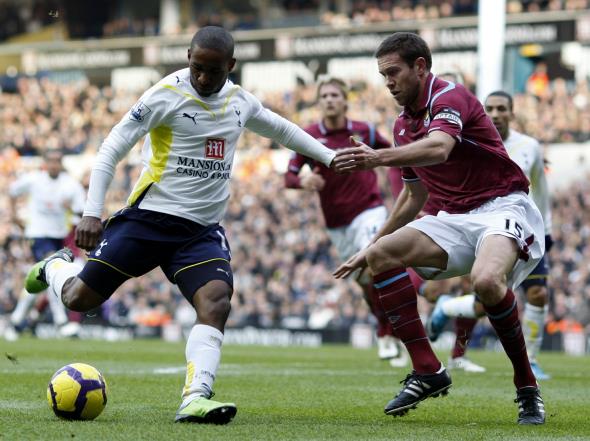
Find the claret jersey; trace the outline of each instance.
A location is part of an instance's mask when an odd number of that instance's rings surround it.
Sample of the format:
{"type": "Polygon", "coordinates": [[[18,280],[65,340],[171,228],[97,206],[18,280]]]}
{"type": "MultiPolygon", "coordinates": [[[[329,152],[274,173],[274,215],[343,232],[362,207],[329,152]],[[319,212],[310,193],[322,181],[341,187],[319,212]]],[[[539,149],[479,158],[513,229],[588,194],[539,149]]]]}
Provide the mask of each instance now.
{"type": "MultiPolygon", "coordinates": [[[[256,97],[228,80],[219,92],[208,97],[201,97],[190,83],[190,72],[188,68],[170,74],[148,90],[113,129],[102,145],[93,170],[101,171],[112,177],[116,163],[122,159],[142,136],[146,136],[142,152],[143,170],[127,201],[130,206],[140,199],[139,208],[170,214],[189,219],[203,225],[218,223],[223,217],[230,194],[229,184],[237,142],[242,131],[247,128],[263,136],[272,138],[288,147],[328,165],[336,154],[323,146],[292,123],[265,108],[256,97]]],[[[101,217],[104,197],[108,183],[94,185],[92,180],[84,215],[101,217]]]]}

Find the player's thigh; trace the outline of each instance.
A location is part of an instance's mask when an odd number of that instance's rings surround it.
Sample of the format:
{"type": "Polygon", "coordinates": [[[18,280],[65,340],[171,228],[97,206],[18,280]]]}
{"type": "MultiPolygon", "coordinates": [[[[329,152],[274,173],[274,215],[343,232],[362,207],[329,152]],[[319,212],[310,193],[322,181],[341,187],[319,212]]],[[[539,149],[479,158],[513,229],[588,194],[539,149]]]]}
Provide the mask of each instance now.
{"type": "Polygon", "coordinates": [[[64,289],[61,294],[62,301],[67,308],[74,311],[85,312],[95,308],[99,306],[106,301],[108,297],[101,294],[89,286],[80,278],[76,276],[71,282],[64,286],[64,289]]]}
{"type": "Polygon", "coordinates": [[[417,229],[406,226],[398,230],[393,233],[382,237],[369,248],[369,255],[367,259],[377,261],[392,258],[398,261],[405,267],[433,267],[443,269],[447,266],[448,254],[433,239],[423,232],[417,229]]]}
{"type": "Polygon", "coordinates": [[[479,248],[471,273],[471,277],[475,287],[485,284],[490,284],[505,283],[509,274],[516,265],[519,254],[519,249],[518,244],[515,239],[504,235],[496,234],[490,234],[484,238],[479,248]]]}
{"type": "Polygon", "coordinates": [[[169,250],[169,245],[155,228],[152,235],[147,229],[152,227],[146,223],[121,217],[109,222],[104,230],[103,235],[96,248],[91,252],[83,269],[78,276],[84,284],[107,300],[121,284],[130,278],[139,277],[155,268],[168,258],[169,250]],[[151,236],[151,240],[144,238],[151,236]]]}
{"type": "Polygon", "coordinates": [[[189,241],[173,253],[167,263],[162,266],[163,271],[172,282],[177,284],[183,295],[191,304],[195,305],[194,298],[196,293],[211,281],[223,281],[229,289],[224,290],[226,297],[230,298],[233,291],[233,273],[231,267],[231,251],[223,227],[216,225],[209,227],[199,236],[189,241]]]}
{"type": "Polygon", "coordinates": [[[496,276],[500,273],[506,275],[506,285],[511,289],[518,287],[534,269],[544,254],[544,227],[541,215],[526,193],[516,192],[489,202],[474,217],[481,226],[480,230],[475,230],[479,240],[476,247],[477,261],[472,272],[472,279],[475,284],[475,276],[492,277],[496,276]]]}
{"type": "Polygon", "coordinates": [[[521,286],[526,293],[533,287],[546,287],[549,273],[549,268],[548,268],[546,255],[544,255],[533,270],[522,283],[521,286]]]}

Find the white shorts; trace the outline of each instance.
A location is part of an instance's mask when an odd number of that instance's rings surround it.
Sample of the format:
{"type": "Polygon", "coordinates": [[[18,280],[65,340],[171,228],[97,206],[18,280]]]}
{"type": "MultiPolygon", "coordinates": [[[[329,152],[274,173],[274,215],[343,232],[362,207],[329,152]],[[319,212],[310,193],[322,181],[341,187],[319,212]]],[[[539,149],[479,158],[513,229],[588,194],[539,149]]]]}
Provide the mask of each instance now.
{"type": "Polygon", "coordinates": [[[332,242],[336,248],[340,259],[344,262],[362,249],[368,246],[373,238],[386,221],[387,213],[385,206],[379,206],[364,211],[355,217],[349,225],[337,228],[329,228],[327,231],[332,242]]]}
{"type": "Polygon", "coordinates": [[[442,279],[469,274],[483,240],[490,235],[502,235],[516,240],[521,251],[521,256],[508,276],[508,286],[514,290],[530,274],[544,254],[544,224],[539,210],[524,192],[515,192],[503,197],[493,199],[465,214],[451,214],[440,211],[437,216],[425,216],[406,225],[420,231],[427,235],[448,253],[448,264],[445,270],[424,267],[414,268],[418,274],[427,279],[442,279]]]}

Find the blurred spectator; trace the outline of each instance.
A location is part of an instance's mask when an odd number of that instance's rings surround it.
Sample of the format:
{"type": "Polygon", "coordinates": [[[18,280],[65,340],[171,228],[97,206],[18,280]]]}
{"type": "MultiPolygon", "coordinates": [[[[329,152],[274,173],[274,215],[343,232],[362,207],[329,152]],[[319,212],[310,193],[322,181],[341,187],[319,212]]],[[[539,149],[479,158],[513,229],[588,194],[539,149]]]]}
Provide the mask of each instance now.
{"type": "Polygon", "coordinates": [[[547,65],[544,61],[539,61],[535,66],[533,73],[529,76],[527,80],[526,87],[527,92],[540,99],[545,98],[549,90],[549,77],[547,73],[547,65]]]}

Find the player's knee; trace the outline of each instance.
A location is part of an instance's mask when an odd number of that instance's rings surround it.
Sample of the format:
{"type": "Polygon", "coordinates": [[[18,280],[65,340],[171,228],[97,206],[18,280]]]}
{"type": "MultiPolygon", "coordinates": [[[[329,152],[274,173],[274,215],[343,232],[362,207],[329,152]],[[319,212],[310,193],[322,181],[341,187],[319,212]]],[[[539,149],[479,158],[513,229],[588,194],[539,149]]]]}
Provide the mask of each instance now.
{"type": "Polygon", "coordinates": [[[65,285],[61,295],[62,303],[70,310],[78,312],[86,312],[99,306],[106,300],[95,292],[86,286],[83,282],[78,279],[72,279],[72,283],[65,285]]]}
{"type": "Polygon", "coordinates": [[[541,307],[546,305],[548,302],[548,292],[546,286],[539,285],[535,285],[528,288],[526,292],[527,302],[532,305],[541,307]]]}
{"type": "Polygon", "coordinates": [[[502,275],[489,271],[484,271],[471,274],[472,284],[475,291],[481,299],[485,301],[496,294],[497,294],[503,285],[503,279],[502,275]]]}
{"type": "Polygon", "coordinates": [[[199,321],[203,323],[214,322],[222,325],[227,319],[231,310],[231,305],[230,301],[232,292],[232,288],[226,283],[222,281],[215,280],[208,283],[196,292],[193,303],[197,311],[199,321]]]}
{"type": "Polygon", "coordinates": [[[378,242],[369,247],[366,258],[367,263],[373,274],[377,274],[390,269],[395,266],[393,261],[396,260],[381,246],[382,245],[378,242]]]}

